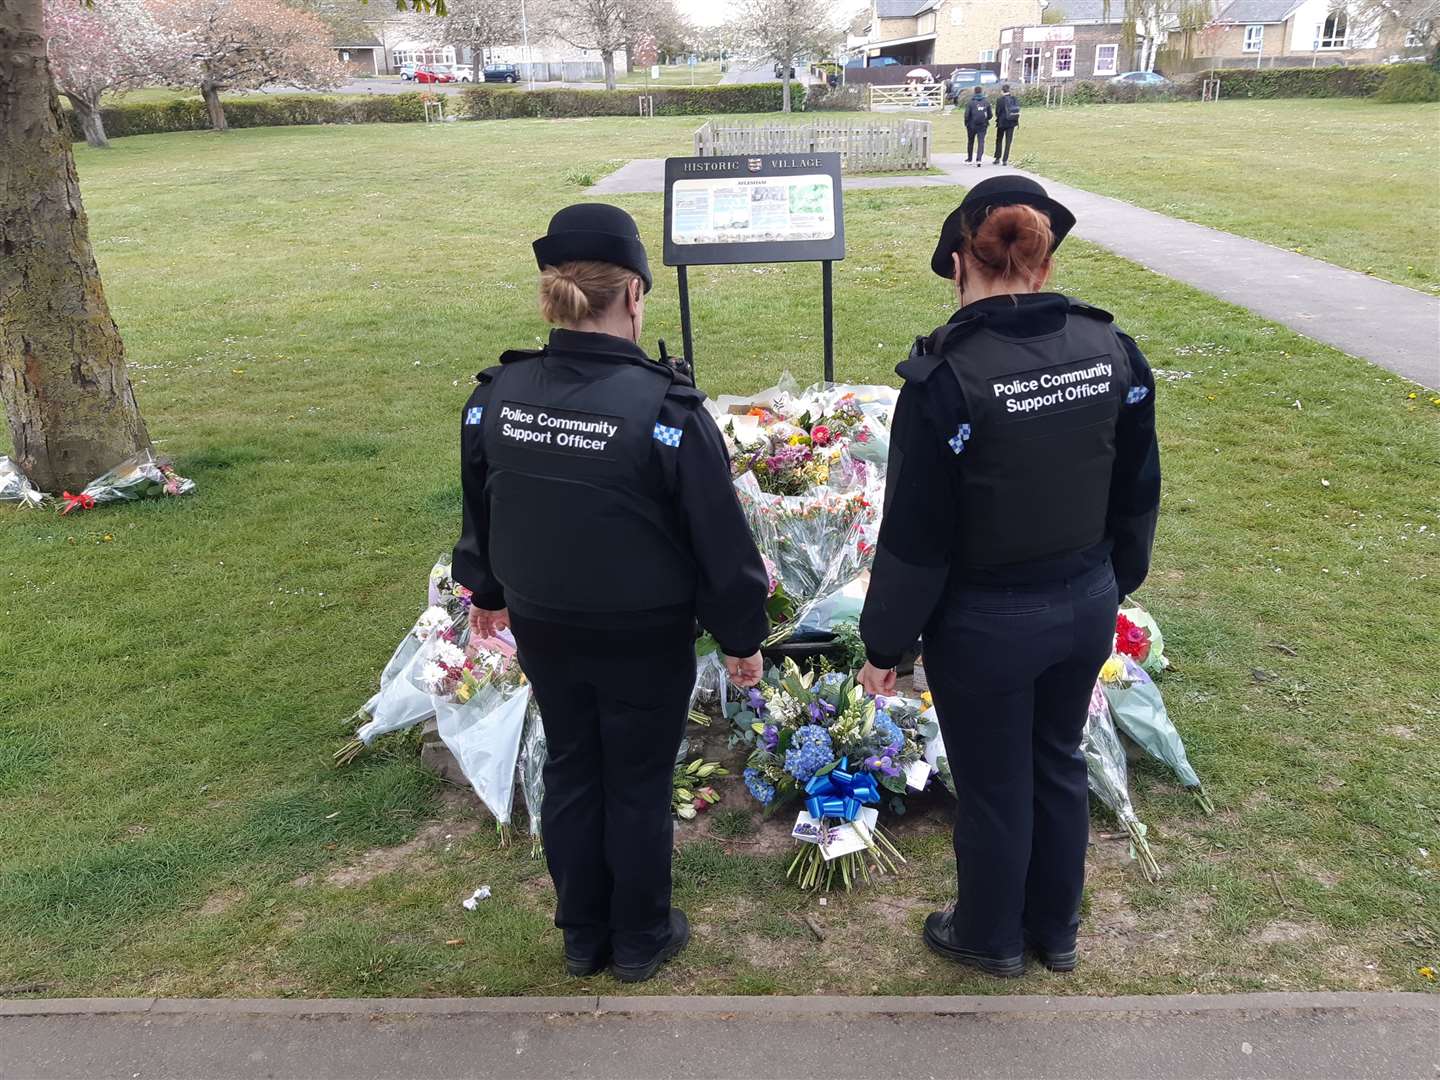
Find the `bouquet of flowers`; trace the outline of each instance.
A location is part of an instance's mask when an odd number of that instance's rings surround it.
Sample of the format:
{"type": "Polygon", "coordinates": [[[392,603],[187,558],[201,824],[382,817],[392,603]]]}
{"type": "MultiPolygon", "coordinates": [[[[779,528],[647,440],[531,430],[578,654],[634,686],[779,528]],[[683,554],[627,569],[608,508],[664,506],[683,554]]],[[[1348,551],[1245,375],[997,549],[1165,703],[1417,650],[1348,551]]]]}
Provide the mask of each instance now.
{"type": "Polygon", "coordinates": [[[46,498],[8,456],[0,455],[0,501],[16,501],[21,508],[39,508],[46,498]]]}
{"type": "Polygon", "coordinates": [[[843,491],[828,487],[813,488],[806,495],[790,496],[762,492],[754,473],[745,473],[736,482],[736,491],[757,545],[773,572],[777,592],[791,605],[766,643],[771,646],[787,639],[818,605],[868,571],[874,549],[873,509],[876,504],[861,490],[843,491]]]}
{"type": "Polygon", "coordinates": [[[411,682],[432,700],[438,733],[480,799],[491,812],[505,836],[510,823],[517,766],[532,692],[517,662],[514,641],[507,631],[481,642],[471,642],[468,603],[445,627],[431,634],[421,646],[406,673],[411,682]]]}
{"type": "Polygon", "coordinates": [[[678,761],[673,772],[673,813],[683,820],[692,820],[699,814],[720,801],[721,797],[707,781],[713,778],[728,776],[729,772],[718,762],[708,762],[700,757],[687,764],[678,761]]]}
{"type": "Polygon", "coordinates": [[[61,510],[62,516],[78,509],[87,510],[100,503],[137,500],[143,498],[162,496],[176,496],[192,492],[195,486],[192,480],[179,476],[168,461],[156,457],[152,450],[146,449],[116,466],[93,481],[78,495],[64,492],[65,507],[61,510]]]}
{"type": "Polygon", "coordinates": [[[1087,766],[1090,790],[1113,812],[1130,841],[1132,857],[1137,860],[1146,879],[1152,883],[1159,880],[1159,868],[1146,839],[1147,828],[1135,813],[1128,792],[1128,772],[1124,750],[1111,718],[1105,696],[1098,683],[1093,691],[1082,739],[1081,747],[1087,766]]]}
{"type": "Polygon", "coordinates": [[[877,824],[882,788],[898,794],[907,790],[907,779],[919,790],[927,782],[930,769],[925,760],[918,708],[909,703],[898,704],[868,697],[851,677],[834,673],[818,677],[802,672],[791,659],[733,707],[731,718],[755,744],[743,776],[748,791],[768,809],[795,798],[805,802],[791,834],[802,844],[787,873],[804,889],[830,889],[838,878],[847,890],[876,872],[893,872],[903,857],[877,824]]]}
{"type": "Polygon", "coordinates": [[[542,836],[541,827],[544,792],[543,769],[548,757],[548,749],[543,725],[537,705],[532,694],[527,711],[524,729],[521,740],[519,759],[519,771],[521,790],[526,806],[531,842],[532,857],[542,852],[542,836]]]}
{"type": "Polygon", "coordinates": [[[1116,726],[1139,745],[1152,757],[1169,766],[1183,785],[1190,790],[1205,814],[1213,814],[1214,807],[1198,775],[1190,764],[1180,735],[1170,719],[1159,689],[1147,671],[1129,655],[1116,654],[1102,667],[1100,685],[1116,726]]]}
{"type": "MultiPolygon", "coordinates": [[[[431,719],[436,713],[430,692],[415,684],[414,678],[418,672],[420,650],[431,638],[450,630],[460,613],[468,610],[468,597],[456,596],[453,609],[438,603],[426,608],[397,647],[381,673],[379,691],[368,700],[350,720],[359,724],[354,737],[333,755],[337,765],[348,765],[383,735],[408,728],[431,719]]],[[[448,571],[449,559],[441,558],[432,572],[432,578],[442,566],[448,571]]]]}
{"type": "Polygon", "coordinates": [[[1117,617],[1114,651],[1116,655],[1128,656],[1147,671],[1155,675],[1162,673],[1170,664],[1164,653],[1164,640],[1156,620],[1142,607],[1132,602],[1121,609],[1117,617]]]}

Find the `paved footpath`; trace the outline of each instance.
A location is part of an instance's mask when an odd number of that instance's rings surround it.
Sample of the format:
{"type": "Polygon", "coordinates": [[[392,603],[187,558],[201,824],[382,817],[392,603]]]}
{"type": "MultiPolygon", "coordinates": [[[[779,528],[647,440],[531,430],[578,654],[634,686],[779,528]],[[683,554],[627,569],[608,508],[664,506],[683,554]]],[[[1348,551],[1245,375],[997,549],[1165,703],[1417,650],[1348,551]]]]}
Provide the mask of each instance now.
{"type": "MultiPolygon", "coordinates": [[[[931,159],[943,173],[918,176],[846,178],[845,189],[971,185],[986,177],[1008,172],[1033,177],[1077,215],[1076,234],[1147,268],[1190,285],[1425,386],[1440,388],[1440,298],[1253,240],[1181,220],[1015,169],[967,165],[958,154],[939,154],[931,159]]],[[[587,190],[593,195],[663,191],[663,159],[634,160],[587,190]]]]}
{"type": "Polygon", "coordinates": [[[556,998],[408,1000],[119,1000],[0,1001],[0,1077],[4,1080],[125,1080],[295,1078],[310,1080],[411,1080],[419,1078],[483,1078],[620,1080],[754,1078],[857,1080],[957,1077],[1182,1080],[1214,1077],[1378,1080],[1434,1078],[1440,1070],[1440,995],[1319,993],[1117,998],[968,997],[964,998],[556,998]]]}

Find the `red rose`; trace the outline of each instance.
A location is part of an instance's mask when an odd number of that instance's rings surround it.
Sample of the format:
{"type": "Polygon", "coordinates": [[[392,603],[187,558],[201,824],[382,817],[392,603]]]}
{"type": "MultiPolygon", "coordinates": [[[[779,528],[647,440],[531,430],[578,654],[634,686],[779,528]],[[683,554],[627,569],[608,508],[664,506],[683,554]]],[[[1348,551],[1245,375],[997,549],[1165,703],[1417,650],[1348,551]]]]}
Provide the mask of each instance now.
{"type": "Polygon", "coordinates": [[[710,804],[703,798],[697,798],[694,799],[693,804],[694,809],[698,812],[703,812],[707,810],[710,804]]]}
{"type": "Polygon", "coordinates": [[[1115,651],[1143,664],[1148,656],[1151,646],[1149,631],[1135,623],[1122,613],[1117,615],[1115,638],[1115,651]]]}
{"type": "Polygon", "coordinates": [[[811,429],[810,436],[815,445],[823,446],[828,445],[832,437],[832,432],[828,426],[821,424],[817,424],[811,429]]]}

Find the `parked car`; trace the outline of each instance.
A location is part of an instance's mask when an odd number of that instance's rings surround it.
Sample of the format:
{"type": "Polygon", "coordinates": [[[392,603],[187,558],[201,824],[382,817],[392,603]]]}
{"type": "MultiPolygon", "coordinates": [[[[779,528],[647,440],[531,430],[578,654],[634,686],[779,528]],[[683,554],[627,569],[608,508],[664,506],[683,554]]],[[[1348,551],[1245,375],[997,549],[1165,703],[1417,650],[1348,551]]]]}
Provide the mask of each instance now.
{"type": "Polygon", "coordinates": [[[1156,89],[1163,89],[1173,87],[1173,81],[1155,72],[1134,71],[1117,75],[1108,81],[1113,84],[1123,83],[1156,89]]]}
{"type": "Polygon", "coordinates": [[[416,69],[414,76],[414,81],[421,84],[438,83],[451,83],[455,81],[454,76],[447,71],[435,66],[421,66],[416,69]]]}
{"type": "Polygon", "coordinates": [[[514,84],[518,82],[519,76],[518,67],[512,64],[497,64],[484,67],[482,72],[483,82],[502,82],[514,84]]]}
{"type": "Polygon", "coordinates": [[[455,64],[444,65],[444,69],[448,71],[456,82],[462,82],[466,83],[473,82],[473,77],[474,73],[472,64],[455,63],[455,64]]]}
{"type": "Polygon", "coordinates": [[[901,63],[897,58],[889,56],[879,56],[870,58],[860,57],[853,57],[846,61],[845,67],[851,69],[869,67],[875,68],[899,65],[901,63]]]}
{"type": "Polygon", "coordinates": [[[410,81],[414,80],[418,65],[412,63],[408,63],[400,66],[399,73],[403,81],[410,81]]]}
{"type": "Polygon", "coordinates": [[[988,70],[964,69],[957,69],[946,79],[946,95],[949,100],[958,102],[965,93],[978,86],[990,87],[1000,81],[998,75],[988,70]]]}
{"type": "MultiPolygon", "coordinates": [[[[779,79],[784,78],[784,65],[777,62],[774,66],[774,78],[779,79]]],[[[796,78],[796,69],[793,64],[789,68],[789,76],[792,80],[796,78]]]]}

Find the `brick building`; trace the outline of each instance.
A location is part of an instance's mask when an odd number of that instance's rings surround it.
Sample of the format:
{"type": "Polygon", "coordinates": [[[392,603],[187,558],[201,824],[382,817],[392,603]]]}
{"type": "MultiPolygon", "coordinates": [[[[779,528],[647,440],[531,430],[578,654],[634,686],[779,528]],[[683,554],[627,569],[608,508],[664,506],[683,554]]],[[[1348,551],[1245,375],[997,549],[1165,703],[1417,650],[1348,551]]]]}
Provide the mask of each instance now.
{"type": "Polygon", "coordinates": [[[1006,26],[1041,21],[1042,0],[871,0],[870,18],[863,40],[856,43],[856,53],[868,58],[893,57],[906,66],[954,66],[996,62],[998,33],[1006,26]]]}

